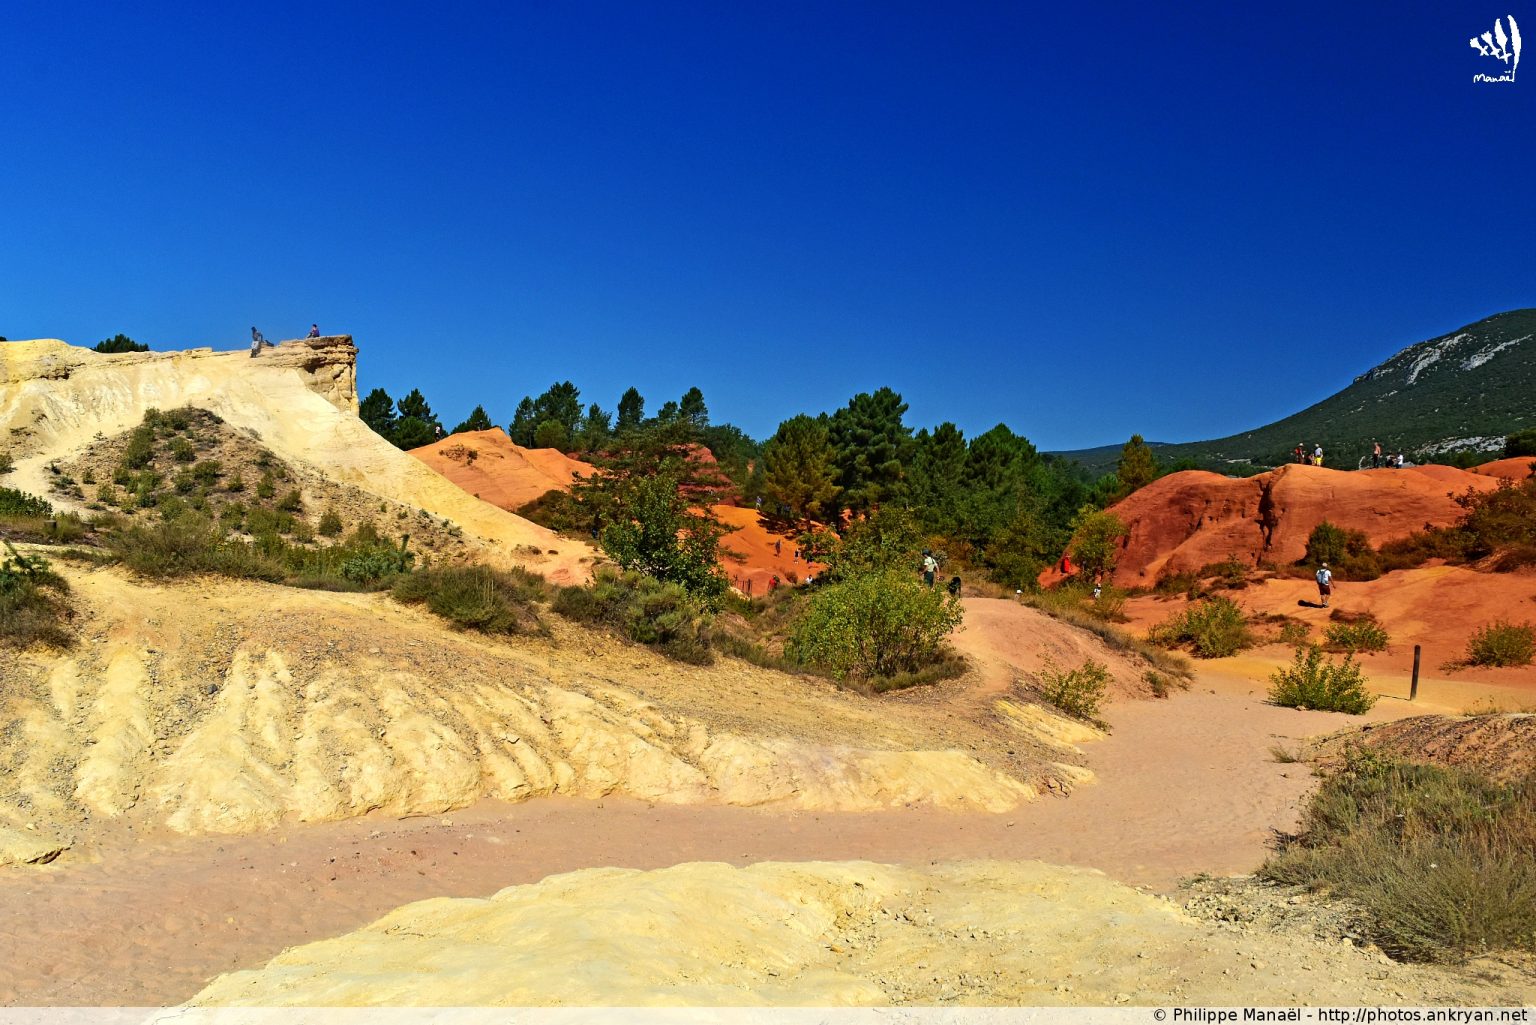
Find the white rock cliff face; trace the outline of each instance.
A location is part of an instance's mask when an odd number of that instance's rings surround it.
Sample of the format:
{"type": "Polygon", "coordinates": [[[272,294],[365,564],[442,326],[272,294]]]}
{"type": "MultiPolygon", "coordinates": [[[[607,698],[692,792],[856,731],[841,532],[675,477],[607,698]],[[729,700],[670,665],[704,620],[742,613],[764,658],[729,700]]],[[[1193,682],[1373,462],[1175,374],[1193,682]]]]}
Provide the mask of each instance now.
{"type": "Polygon", "coordinates": [[[5,485],[48,497],[65,510],[71,504],[49,494],[48,463],[71,458],[100,439],[117,435],[138,425],[146,410],[188,406],[209,410],[285,459],[310,466],[332,479],[390,500],[412,505],[456,524],[498,562],[523,564],[559,583],[585,580],[592,550],[471,496],[374,433],[357,417],[356,348],[348,335],[285,342],[253,359],[246,350],[224,352],[202,349],[163,353],[101,354],[54,340],[0,343],[0,447],[10,451],[17,466],[5,485]]]}

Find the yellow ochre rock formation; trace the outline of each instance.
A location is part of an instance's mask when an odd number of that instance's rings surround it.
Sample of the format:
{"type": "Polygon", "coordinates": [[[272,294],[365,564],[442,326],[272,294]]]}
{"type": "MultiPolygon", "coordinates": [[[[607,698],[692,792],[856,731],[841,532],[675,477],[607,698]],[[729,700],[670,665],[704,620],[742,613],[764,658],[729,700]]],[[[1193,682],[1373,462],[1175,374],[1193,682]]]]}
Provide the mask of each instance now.
{"type": "Polygon", "coordinates": [[[32,651],[0,662],[0,721],[15,725],[0,732],[0,828],[7,861],[37,860],[35,830],[63,836],[115,818],[192,833],[251,833],[288,820],[335,820],[380,809],[395,814],[436,813],[487,798],[514,800],[553,794],[592,797],[615,794],[660,802],[779,806],[806,809],[869,810],[910,805],[1002,812],[1036,796],[1037,788],[954,747],[916,711],[895,714],[828,686],[740,665],[688,669],[557,622],[555,638],[507,642],[448,631],[435,617],[377,594],[337,594],[226,580],[218,589],[133,582],[112,568],[85,572],[62,566],[81,612],[82,643],[71,653],[32,651]],[[742,704],[760,692],[773,697],[743,721],[742,704]],[[651,680],[655,698],[635,692],[651,680]]]}
{"type": "Polygon", "coordinates": [[[16,466],[6,485],[47,497],[66,509],[70,503],[49,494],[47,464],[72,458],[101,438],[134,428],[148,409],[190,406],[210,410],[238,430],[246,431],[281,458],[309,466],[326,476],[383,498],[410,505],[452,522],[497,562],[522,564],[558,582],[578,582],[588,577],[591,549],[469,495],[372,431],[357,417],[356,352],[349,335],[286,341],[253,359],[247,352],[184,351],[102,354],[54,340],[0,343],[0,444],[12,452],[16,466]]]}
{"type": "Polygon", "coordinates": [[[961,1004],[1029,1005],[1196,1004],[1396,1003],[1406,988],[1435,1003],[1409,966],[1381,964],[1376,955],[1350,947],[1271,934],[1244,935],[1239,944],[1216,924],[1192,920],[1164,900],[1112,881],[1098,872],[1029,862],[962,862],[915,868],[856,862],[766,863],[739,868],[717,863],[691,863],[660,870],[587,869],[504,890],[488,899],[442,898],[406,905],[355,933],[286,950],[260,969],[221,975],[189,1002],[194,1006],[677,1006],[961,1004]]]}

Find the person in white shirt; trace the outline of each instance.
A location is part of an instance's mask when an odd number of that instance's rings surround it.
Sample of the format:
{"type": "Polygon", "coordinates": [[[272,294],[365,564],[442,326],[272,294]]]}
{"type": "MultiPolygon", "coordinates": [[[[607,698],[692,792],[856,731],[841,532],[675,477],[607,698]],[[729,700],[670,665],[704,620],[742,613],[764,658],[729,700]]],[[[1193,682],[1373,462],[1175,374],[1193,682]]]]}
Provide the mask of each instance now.
{"type": "Polygon", "coordinates": [[[1323,563],[1321,567],[1316,573],[1316,578],[1322,607],[1328,607],[1332,588],[1333,578],[1327,564],[1323,563]]]}

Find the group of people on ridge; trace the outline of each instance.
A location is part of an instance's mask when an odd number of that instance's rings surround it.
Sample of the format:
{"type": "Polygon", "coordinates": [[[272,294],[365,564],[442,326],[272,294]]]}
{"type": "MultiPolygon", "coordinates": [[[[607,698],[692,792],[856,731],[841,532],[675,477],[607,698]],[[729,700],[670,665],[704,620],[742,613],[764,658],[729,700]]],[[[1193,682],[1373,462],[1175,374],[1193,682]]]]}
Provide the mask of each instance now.
{"type": "MultiPolygon", "coordinates": [[[[258,357],[263,348],[273,347],[273,343],[269,342],[256,327],[251,326],[251,338],[250,357],[258,357]]],[[[319,338],[320,334],[317,324],[312,323],[306,338],[319,338]]]]}
{"type": "MultiPolygon", "coordinates": [[[[1390,467],[1395,468],[1403,468],[1405,464],[1404,453],[1400,450],[1394,454],[1390,453],[1384,454],[1381,443],[1373,440],[1371,462],[1372,468],[1390,467]]],[[[1321,445],[1315,445],[1309,455],[1304,442],[1299,442],[1292,452],[1293,461],[1300,464],[1322,466],[1324,453],[1321,445]]]]}

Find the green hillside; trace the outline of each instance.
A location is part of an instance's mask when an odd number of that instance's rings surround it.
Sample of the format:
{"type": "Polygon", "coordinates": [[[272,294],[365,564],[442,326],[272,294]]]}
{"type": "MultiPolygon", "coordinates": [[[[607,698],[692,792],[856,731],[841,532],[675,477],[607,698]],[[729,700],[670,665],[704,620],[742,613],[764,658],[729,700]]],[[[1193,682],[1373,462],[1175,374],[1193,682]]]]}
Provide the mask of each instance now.
{"type": "MultiPolygon", "coordinates": [[[[1523,309],[1495,315],[1442,336],[1407,347],[1331,397],[1275,423],[1228,437],[1196,443],[1151,443],[1162,465],[1184,460],[1215,469],[1241,473],[1251,465],[1267,467],[1286,461],[1297,442],[1324,447],[1328,466],[1352,466],[1369,455],[1371,440],[1378,439],[1386,451],[1404,450],[1411,461],[1430,461],[1463,451],[1480,451],[1496,457],[1507,434],[1536,427],[1536,309],[1523,309]]],[[[1096,472],[1113,470],[1121,445],[1058,453],[1096,472]]]]}

